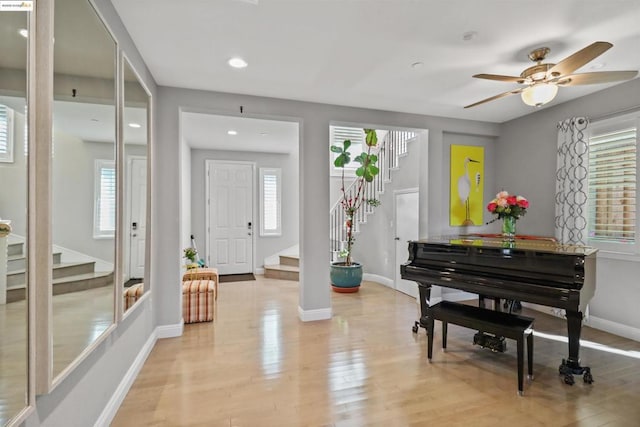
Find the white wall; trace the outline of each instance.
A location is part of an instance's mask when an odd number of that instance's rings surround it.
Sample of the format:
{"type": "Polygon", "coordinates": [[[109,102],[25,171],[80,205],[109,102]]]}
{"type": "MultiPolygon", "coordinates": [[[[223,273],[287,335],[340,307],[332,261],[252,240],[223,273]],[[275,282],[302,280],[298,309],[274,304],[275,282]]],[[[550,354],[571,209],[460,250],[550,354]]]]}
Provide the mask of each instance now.
{"type": "Polygon", "coordinates": [[[191,150],[191,192],[192,196],[191,223],[191,229],[196,237],[199,251],[201,256],[205,257],[206,221],[206,169],[205,164],[207,160],[223,160],[255,162],[256,166],[254,210],[257,216],[253,222],[254,235],[256,236],[256,258],[254,267],[262,267],[265,258],[287,248],[299,243],[299,174],[297,148],[293,153],[287,154],[262,153],[230,151],[204,150],[191,150]],[[259,207],[260,194],[259,175],[259,169],[265,167],[281,168],[282,172],[281,178],[282,190],[281,206],[282,224],[282,236],[260,237],[259,232],[260,228],[259,207]]]}
{"type": "MultiPolygon", "coordinates": [[[[543,109],[525,117],[502,124],[495,159],[497,167],[497,185],[506,187],[512,192],[526,196],[530,201],[531,205],[525,218],[518,223],[518,229],[527,234],[554,235],[554,223],[555,209],[554,205],[557,135],[556,123],[572,116],[584,116],[596,118],[640,106],[640,79],[636,79],[579,99],[543,109]]],[[[598,255],[596,292],[589,308],[590,315],[598,319],[624,326],[628,332],[640,337],[640,312],[637,308],[637,303],[640,299],[640,288],[637,284],[640,273],[640,259],[630,260],[611,260],[610,255],[601,251],[598,255]]]]}

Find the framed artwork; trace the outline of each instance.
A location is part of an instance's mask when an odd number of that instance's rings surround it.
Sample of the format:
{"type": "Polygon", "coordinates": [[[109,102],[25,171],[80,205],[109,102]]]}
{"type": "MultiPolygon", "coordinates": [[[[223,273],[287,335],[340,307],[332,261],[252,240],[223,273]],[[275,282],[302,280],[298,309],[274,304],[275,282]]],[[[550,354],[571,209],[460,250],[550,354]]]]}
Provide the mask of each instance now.
{"type": "Polygon", "coordinates": [[[484,171],[484,147],[476,146],[470,146],[452,145],[450,159],[450,226],[479,226],[483,224],[483,212],[484,208],[483,193],[484,171]]]}

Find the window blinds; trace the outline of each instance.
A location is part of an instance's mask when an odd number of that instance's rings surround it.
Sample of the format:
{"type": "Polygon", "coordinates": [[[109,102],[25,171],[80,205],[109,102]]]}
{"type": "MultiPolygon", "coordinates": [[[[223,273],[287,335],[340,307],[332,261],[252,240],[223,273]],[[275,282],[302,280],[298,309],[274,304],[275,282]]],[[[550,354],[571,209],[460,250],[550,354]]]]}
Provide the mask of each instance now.
{"type": "Polygon", "coordinates": [[[591,239],[621,243],[633,243],[635,239],[636,227],[636,193],[637,171],[637,128],[632,127],[603,134],[592,136],[589,143],[589,183],[588,187],[589,209],[589,234],[591,239]]]}

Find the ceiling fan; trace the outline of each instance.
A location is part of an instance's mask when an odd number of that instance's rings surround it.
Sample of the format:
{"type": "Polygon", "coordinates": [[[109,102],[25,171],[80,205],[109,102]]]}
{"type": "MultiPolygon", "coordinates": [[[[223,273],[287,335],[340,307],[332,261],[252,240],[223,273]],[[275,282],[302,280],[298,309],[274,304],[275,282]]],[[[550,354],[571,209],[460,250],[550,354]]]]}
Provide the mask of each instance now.
{"type": "Polygon", "coordinates": [[[550,51],[548,47],[541,47],[530,52],[528,58],[537,64],[524,70],[518,77],[492,74],[477,74],[472,77],[476,78],[517,83],[525,86],[500,94],[463,107],[468,108],[511,95],[520,94],[525,104],[538,107],[547,103],[554,99],[560,86],[568,86],[607,83],[631,79],[637,75],[639,71],[608,71],[571,74],[576,70],[604,53],[613,46],[610,42],[598,41],[578,51],[556,64],[543,62],[550,51]]]}

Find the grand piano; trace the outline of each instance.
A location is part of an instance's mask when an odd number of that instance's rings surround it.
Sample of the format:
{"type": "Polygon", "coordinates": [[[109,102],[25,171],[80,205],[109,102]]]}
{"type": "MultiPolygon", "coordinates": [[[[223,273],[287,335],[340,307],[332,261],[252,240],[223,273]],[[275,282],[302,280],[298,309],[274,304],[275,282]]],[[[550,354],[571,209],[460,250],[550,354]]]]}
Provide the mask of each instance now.
{"type": "Polygon", "coordinates": [[[418,282],[421,308],[420,326],[424,326],[430,301],[431,289],[433,285],[457,289],[496,299],[516,300],[564,309],[566,313],[569,351],[568,358],[563,360],[558,370],[565,378],[566,383],[573,384],[573,375],[584,375],[585,382],[592,382],[590,368],[580,366],[579,349],[583,314],[595,291],[596,249],[591,247],[559,244],[551,240],[523,239],[505,241],[500,237],[468,236],[444,236],[408,242],[409,259],[401,268],[401,278],[418,282]]]}

